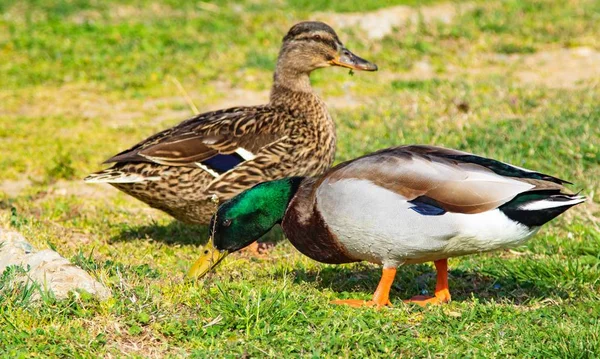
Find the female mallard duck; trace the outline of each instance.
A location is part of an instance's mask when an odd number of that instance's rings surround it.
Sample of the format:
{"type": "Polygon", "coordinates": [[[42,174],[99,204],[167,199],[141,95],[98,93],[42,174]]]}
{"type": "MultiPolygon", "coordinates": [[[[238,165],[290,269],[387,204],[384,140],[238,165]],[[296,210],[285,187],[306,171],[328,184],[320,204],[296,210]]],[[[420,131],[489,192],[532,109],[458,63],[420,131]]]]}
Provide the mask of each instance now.
{"type": "Polygon", "coordinates": [[[116,163],[110,168],[90,175],[84,180],[88,182],[107,182],[128,194],[187,223],[207,224],[214,210],[211,199],[225,200],[260,182],[291,176],[315,176],[321,174],[330,167],[334,158],[336,143],[335,127],[324,102],[312,91],[309,76],[314,69],[332,66],[339,66],[357,70],[376,71],[377,66],[357,56],[345,48],[332,28],[322,22],[302,22],[293,26],[284,38],[278,59],[269,103],[261,106],[232,108],[201,114],[154,135],[109,159],[104,163],[116,163]]]}
{"type": "Polygon", "coordinates": [[[438,272],[435,298],[414,297],[410,301],[421,305],[450,301],[447,272],[447,258],[517,246],[533,235],[544,224],[571,207],[584,201],[584,197],[564,192],[564,181],[555,177],[513,166],[494,160],[459,151],[429,146],[402,146],[379,151],[334,167],[319,178],[294,177],[259,184],[222,204],[211,221],[212,237],[202,256],[190,270],[190,276],[202,276],[229,253],[241,249],[279,223],[289,240],[299,251],[317,261],[335,264],[364,260],[383,265],[383,275],[371,301],[353,300],[338,300],[336,304],[390,306],[389,294],[398,266],[433,261],[438,272]]]}

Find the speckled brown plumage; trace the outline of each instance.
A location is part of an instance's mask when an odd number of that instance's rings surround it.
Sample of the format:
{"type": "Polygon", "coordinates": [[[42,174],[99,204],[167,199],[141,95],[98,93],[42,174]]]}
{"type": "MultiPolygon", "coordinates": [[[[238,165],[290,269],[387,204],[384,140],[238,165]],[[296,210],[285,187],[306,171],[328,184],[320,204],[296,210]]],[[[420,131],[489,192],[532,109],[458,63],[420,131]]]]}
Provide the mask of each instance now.
{"type": "Polygon", "coordinates": [[[345,49],[332,29],[323,23],[305,22],[294,26],[285,37],[279,56],[269,103],[261,106],[232,108],[200,114],[173,127],[152,136],[106,161],[114,166],[86,177],[86,182],[106,182],[154,207],[163,211],[184,222],[206,224],[215,208],[213,197],[223,201],[260,182],[291,176],[318,176],[330,167],[334,159],[336,143],[335,126],[324,103],[313,91],[310,85],[309,74],[318,67],[341,66],[370,71],[376,70],[376,66],[356,56],[345,49]]]}

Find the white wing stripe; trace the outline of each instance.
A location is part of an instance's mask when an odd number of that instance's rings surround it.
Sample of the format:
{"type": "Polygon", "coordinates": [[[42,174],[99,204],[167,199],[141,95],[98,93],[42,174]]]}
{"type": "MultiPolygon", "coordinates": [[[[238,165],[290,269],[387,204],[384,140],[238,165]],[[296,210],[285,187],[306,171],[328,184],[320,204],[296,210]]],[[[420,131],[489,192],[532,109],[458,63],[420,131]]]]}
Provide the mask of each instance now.
{"type": "Polygon", "coordinates": [[[531,211],[540,210],[559,207],[568,206],[574,205],[585,201],[585,198],[576,198],[569,201],[558,201],[544,200],[532,202],[527,203],[519,207],[518,209],[531,211]]]}
{"type": "Polygon", "coordinates": [[[239,147],[234,151],[239,155],[246,161],[252,160],[256,157],[254,154],[247,150],[241,147],[239,147]]]}
{"type": "Polygon", "coordinates": [[[212,176],[216,178],[219,177],[219,174],[213,170],[209,168],[203,164],[199,162],[194,163],[200,168],[208,173],[212,176]]]}

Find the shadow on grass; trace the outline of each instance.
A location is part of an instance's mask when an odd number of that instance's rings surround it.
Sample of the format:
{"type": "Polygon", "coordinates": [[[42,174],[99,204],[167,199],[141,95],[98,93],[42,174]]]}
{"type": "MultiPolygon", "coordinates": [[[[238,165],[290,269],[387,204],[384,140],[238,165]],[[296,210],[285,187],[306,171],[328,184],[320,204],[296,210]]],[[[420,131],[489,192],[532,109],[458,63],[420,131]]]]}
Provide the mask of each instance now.
{"type": "MultiPolygon", "coordinates": [[[[170,245],[176,244],[181,245],[189,245],[202,246],[206,244],[208,240],[208,226],[187,224],[175,220],[166,225],[156,223],[134,227],[125,224],[123,228],[118,235],[111,237],[110,243],[139,240],[150,240],[163,243],[170,245]]],[[[285,240],[283,232],[278,225],[259,240],[261,242],[277,243],[285,240]]]]}
{"type": "Polygon", "coordinates": [[[112,237],[110,243],[139,240],[150,240],[163,243],[170,245],[176,244],[181,245],[193,245],[198,246],[206,244],[208,240],[208,226],[202,225],[195,225],[185,224],[175,220],[166,225],[162,225],[157,223],[153,223],[149,225],[135,226],[124,225],[120,233],[112,237]]]}
{"type": "MultiPolygon", "coordinates": [[[[559,288],[534,281],[522,281],[510,276],[503,277],[491,276],[473,271],[457,269],[449,271],[449,285],[453,301],[471,301],[473,297],[477,299],[482,303],[492,302],[508,302],[518,305],[548,298],[569,298],[568,292],[559,288]]],[[[339,293],[356,292],[365,292],[370,294],[374,292],[381,277],[381,268],[371,266],[367,264],[358,264],[350,266],[330,266],[317,270],[296,269],[294,273],[296,282],[315,282],[319,288],[327,288],[339,293]]],[[[433,267],[425,264],[399,267],[391,293],[391,302],[396,302],[422,294],[433,295],[435,287],[436,273],[433,267]]]]}

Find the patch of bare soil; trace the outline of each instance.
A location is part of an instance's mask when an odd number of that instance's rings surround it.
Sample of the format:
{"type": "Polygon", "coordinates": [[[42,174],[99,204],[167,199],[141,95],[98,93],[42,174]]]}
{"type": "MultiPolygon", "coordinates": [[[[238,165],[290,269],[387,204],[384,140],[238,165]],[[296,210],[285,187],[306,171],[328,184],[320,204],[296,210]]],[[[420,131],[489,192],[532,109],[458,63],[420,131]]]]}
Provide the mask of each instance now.
{"type": "Polygon", "coordinates": [[[485,61],[467,68],[448,66],[443,73],[437,73],[433,67],[426,59],[415,63],[409,72],[395,73],[383,70],[379,75],[387,79],[416,80],[426,80],[434,78],[457,78],[467,75],[473,75],[484,77],[501,74],[513,76],[518,84],[541,86],[552,88],[564,88],[569,89],[596,86],[600,83],[600,51],[585,47],[542,51],[532,54],[515,54],[511,55],[499,54],[489,54],[482,57],[485,61]]]}
{"type": "Polygon", "coordinates": [[[117,190],[113,187],[106,183],[94,184],[85,183],[81,180],[68,181],[62,180],[51,185],[48,190],[48,194],[59,197],[72,196],[90,198],[105,198],[114,196],[117,194],[117,190]]]}
{"type": "Polygon", "coordinates": [[[360,107],[366,105],[371,101],[363,97],[362,99],[361,99],[351,94],[346,94],[342,96],[330,97],[323,98],[329,109],[351,109],[360,107]]]}
{"type": "Polygon", "coordinates": [[[78,24],[90,23],[108,20],[116,22],[134,19],[144,19],[162,17],[178,18],[186,15],[184,11],[172,8],[172,7],[157,3],[152,3],[147,6],[141,7],[137,7],[132,5],[122,4],[115,5],[110,7],[109,11],[105,14],[97,10],[86,10],[80,11],[70,16],[67,20],[78,24]]]}
{"type": "Polygon", "coordinates": [[[417,7],[404,6],[403,5],[385,8],[370,12],[350,13],[339,14],[337,13],[321,13],[316,15],[317,18],[322,19],[331,25],[335,28],[342,27],[358,27],[364,31],[369,39],[380,39],[392,32],[394,28],[409,23],[417,23],[421,21],[429,23],[436,22],[450,23],[454,17],[462,12],[473,8],[474,4],[468,3],[457,4],[453,3],[442,3],[437,5],[417,7]]]}
{"type": "MultiPolygon", "coordinates": [[[[93,184],[86,183],[81,180],[75,180],[71,181],[61,180],[48,186],[48,189],[42,197],[50,196],[59,197],[73,196],[77,197],[94,198],[106,198],[115,196],[118,191],[108,184],[93,184]]],[[[28,187],[32,186],[32,181],[28,179],[23,179],[21,180],[7,180],[0,182],[0,192],[2,192],[11,198],[17,197],[28,187]]]]}
{"type": "MultiPolygon", "coordinates": [[[[129,125],[133,121],[143,118],[148,119],[148,123],[155,124],[168,120],[184,120],[194,115],[183,95],[171,96],[142,100],[126,100],[112,99],[102,95],[100,91],[80,85],[66,85],[59,87],[41,87],[33,93],[26,96],[20,96],[0,93],[0,97],[6,102],[0,104],[0,110],[3,114],[11,116],[34,117],[39,118],[53,116],[61,116],[85,119],[102,119],[107,126],[118,127],[129,125]]],[[[217,92],[226,95],[222,99],[200,107],[198,111],[202,112],[237,106],[249,106],[268,103],[269,91],[256,91],[234,88],[223,82],[214,83],[217,92]]],[[[192,100],[202,97],[200,93],[189,93],[192,100]]]]}
{"type": "Polygon", "coordinates": [[[22,179],[20,180],[7,180],[0,182],[0,192],[4,192],[8,197],[16,197],[26,188],[31,185],[31,181],[28,179],[22,179]]]}
{"type": "MultiPolygon", "coordinates": [[[[225,82],[215,82],[215,89],[220,93],[227,93],[226,97],[209,105],[199,109],[202,112],[215,110],[237,106],[254,106],[268,103],[269,99],[269,91],[254,91],[232,87],[225,82]]],[[[367,99],[364,97],[361,99],[353,95],[354,91],[351,87],[355,86],[353,81],[347,81],[341,84],[344,94],[340,96],[329,97],[321,96],[329,108],[334,109],[349,109],[358,107],[367,103],[367,99]]],[[[315,88],[317,92],[320,90],[315,88]]]]}
{"type": "Polygon", "coordinates": [[[488,76],[492,74],[510,74],[521,84],[543,86],[551,88],[564,88],[568,89],[597,86],[600,81],[600,51],[587,47],[577,47],[540,51],[533,54],[489,54],[484,57],[489,63],[464,70],[470,74],[488,76]]]}
{"type": "Polygon", "coordinates": [[[380,70],[378,76],[388,80],[416,80],[421,81],[433,79],[437,79],[452,78],[459,75],[460,70],[454,67],[447,67],[444,73],[440,73],[436,72],[432,64],[426,59],[413,63],[411,69],[405,72],[394,72],[386,70],[380,70]]]}
{"type": "Polygon", "coordinates": [[[254,91],[233,87],[228,83],[224,81],[219,81],[214,83],[215,89],[218,93],[227,94],[226,97],[209,105],[199,109],[201,112],[210,111],[232,107],[241,106],[254,106],[268,103],[269,99],[269,91],[254,91]]]}
{"type": "Polygon", "coordinates": [[[67,85],[59,87],[38,87],[35,92],[24,95],[13,95],[12,99],[7,96],[4,106],[0,103],[0,108],[5,115],[42,118],[52,116],[60,116],[86,118],[104,118],[108,121],[129,121],[140,117],[144,114],[133,103],[125,101],[112,101],[105,97],[97,90],[79,85],[67,85]],[[11,101],[16,103],[11,107],[11,101]]]}
{"type": "Polygon", "coordinates": [[[600,80],[600,52],[588,47],[577,47],[579,48],[561,49],[550,51],[543,51],[529,55],[513,55],[509,57],[509,62],[517,63],[518,69],[516,74],[521,83],[528,84],[541,85],[553,88],[574,88],[586,85],[594,84],[598,84],[600,80]]]}

